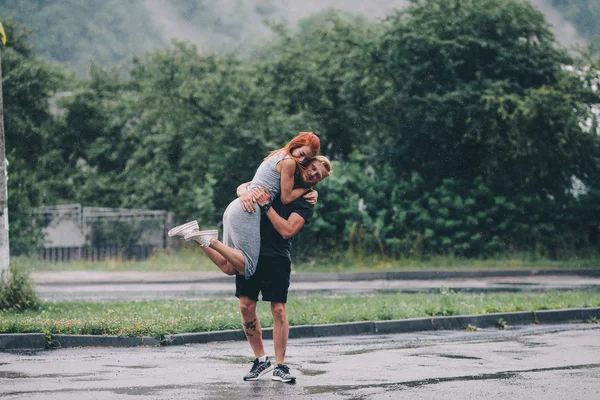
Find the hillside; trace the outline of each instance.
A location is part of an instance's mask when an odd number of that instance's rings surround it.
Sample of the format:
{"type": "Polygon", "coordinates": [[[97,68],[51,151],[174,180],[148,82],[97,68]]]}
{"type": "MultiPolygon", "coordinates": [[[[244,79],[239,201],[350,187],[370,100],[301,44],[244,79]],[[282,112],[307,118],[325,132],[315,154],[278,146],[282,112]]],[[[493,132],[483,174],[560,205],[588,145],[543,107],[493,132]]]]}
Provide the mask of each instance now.
{"type": "MultiPolygon", "coordinates": [[[[249,55],[254,47],[269,39],[272,33],[264,20],[282,23],[291,28],[301,19],[328,8],[334,8],[354,13],[361,13],[370,18],[382,18],[395,8],[401,8],[409,4],[409,0],[380,0],[376,2],[366,2],[359,0],[172,0],[98,0],[83,2],[79,0],[0,0],[0,17],[4,19],[11,18],[27,25],[34,30],[32,40],[37,53],[53,60],[68,64],[81,74],[86,74],[91,58],[102,65],[115,67],[129,63],[132,57],[153,49],[165,47],[174,38],[191,40],[202,51],[235,51],[243,55],[249,55]]],[[[600,20],[600,3],[595,0],[582,0],[575,2],[564,0],[530,0],[545,13],[560,42],[566,46],[584,42],[600,32],[600,28],[596,21],[600,20]]]]}

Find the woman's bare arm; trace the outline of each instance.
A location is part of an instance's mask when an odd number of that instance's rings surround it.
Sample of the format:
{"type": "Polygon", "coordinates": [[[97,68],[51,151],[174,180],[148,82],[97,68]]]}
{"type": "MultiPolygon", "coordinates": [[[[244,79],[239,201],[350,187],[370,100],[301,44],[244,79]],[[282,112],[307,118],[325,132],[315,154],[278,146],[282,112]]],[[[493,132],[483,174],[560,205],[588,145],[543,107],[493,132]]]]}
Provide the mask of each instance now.
{"type": "Polygon", "coordinates": [[[252,183],[250,182],[246,182],[241,184],[240,184],[236,190],[236,193],[238,197],[240,197],[245,194],[248,193],[247,187],[252,183]]]}
{"type": "Polygon", "coordinates": [[[307,190],[307,188],[300,188],[294,189],[294,175],[296,168],[296,162],[292,159],[283,159],[278,165],[281,177],[280,184],[280,198],[283,204],[288,204],[292,202],[302,196],[307,190]]]}

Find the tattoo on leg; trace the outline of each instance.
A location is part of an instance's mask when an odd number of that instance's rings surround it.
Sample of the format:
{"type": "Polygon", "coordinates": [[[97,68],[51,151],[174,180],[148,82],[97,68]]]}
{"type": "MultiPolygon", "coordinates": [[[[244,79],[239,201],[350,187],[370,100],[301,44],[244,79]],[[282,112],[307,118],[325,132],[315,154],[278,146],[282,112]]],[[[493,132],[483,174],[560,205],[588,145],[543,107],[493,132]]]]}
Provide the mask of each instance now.
{"type": "Polygon", "coordinates": [[[249,331],[256,331],[257,327],[257,321],[258,320],[254,319],[251,321],[242,323],[244,324],[246,336],[253,337],[254,335],[249,331]]]}

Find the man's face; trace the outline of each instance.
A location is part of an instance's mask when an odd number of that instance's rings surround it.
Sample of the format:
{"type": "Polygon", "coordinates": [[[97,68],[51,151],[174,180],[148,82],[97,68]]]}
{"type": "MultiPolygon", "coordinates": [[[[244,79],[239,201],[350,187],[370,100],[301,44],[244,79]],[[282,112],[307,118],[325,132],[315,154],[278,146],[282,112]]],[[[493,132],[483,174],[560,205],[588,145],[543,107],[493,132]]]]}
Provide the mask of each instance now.
{"type": "Polygon", "coordinates": [[[329,173],[322,163],[317,160],[312,160],[307,166],[304,170],[302,174],[302,179],[306,186],[313,186],[322,180],[329,176],[329,173]]]}

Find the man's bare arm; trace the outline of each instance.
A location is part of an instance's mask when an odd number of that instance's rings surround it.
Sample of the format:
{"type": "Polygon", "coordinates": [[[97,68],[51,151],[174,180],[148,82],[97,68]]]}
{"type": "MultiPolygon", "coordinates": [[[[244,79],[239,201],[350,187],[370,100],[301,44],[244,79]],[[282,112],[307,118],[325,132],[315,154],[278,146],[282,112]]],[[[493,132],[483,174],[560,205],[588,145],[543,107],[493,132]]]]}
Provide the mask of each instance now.
{"type": "Polygon", "coordinates": [[[297,213],[292,213],[287,220],[283,218],[271,207],[265,214],[269,219],[273,226],[280,235],[285,239],[289,239],[295,236],[295,235],[305,224],[305,219],[297,213]]]}
{"type": "MultiPolygon", "coordinates": [[[[305,219],[297,213],[292,213],[287,220],[282,217],[271,207],[267,211],[265,214],[269,219],[276,231],[285,239],[291,239],[305,224],[305,219]]],[[[270,196],[267,189],[259,188],[255,188],[252,193],[255,201],[261,206],[263,206],[271,202],[270,196]]]]}

